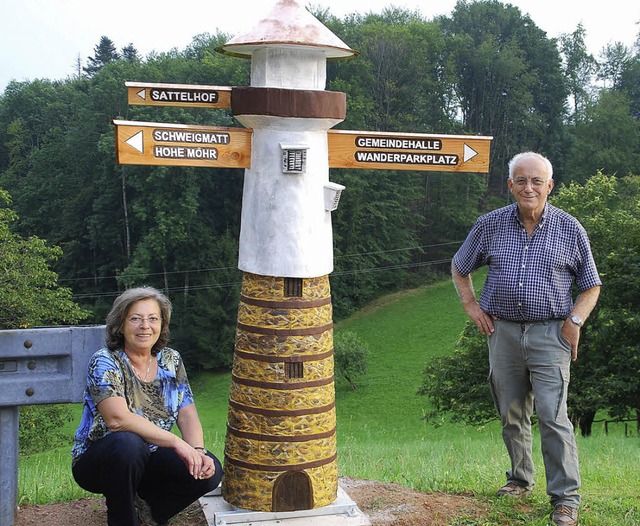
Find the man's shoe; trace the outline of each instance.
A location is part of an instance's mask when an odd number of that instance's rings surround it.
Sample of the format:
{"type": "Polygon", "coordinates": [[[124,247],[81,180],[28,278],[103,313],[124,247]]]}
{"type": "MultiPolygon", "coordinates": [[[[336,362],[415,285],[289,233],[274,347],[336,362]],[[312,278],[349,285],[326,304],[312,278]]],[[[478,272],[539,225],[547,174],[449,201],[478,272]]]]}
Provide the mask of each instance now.
{"type": "Polygon", "coordinates": [[[551,520],[555,525],[560,526],[578,526],[578,509],[567,505],[560,504],[556,506],[554,511],[551,515],[551,520]]]}
{"type": "Polygon", "coordinates": [[[497,493],[498,496],[507,496],[513,498],[522,498],[530,495],[532,491],[526,487],[513,482],[510,482],[504,486],[499,489],[497,493]]]}

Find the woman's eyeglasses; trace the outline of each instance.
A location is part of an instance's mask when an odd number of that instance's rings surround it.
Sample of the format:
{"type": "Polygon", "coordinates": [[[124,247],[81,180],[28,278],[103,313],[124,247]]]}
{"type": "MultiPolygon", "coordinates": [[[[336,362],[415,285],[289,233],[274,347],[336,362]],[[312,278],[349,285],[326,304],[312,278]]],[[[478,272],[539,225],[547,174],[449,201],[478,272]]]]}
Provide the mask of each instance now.
{"type": "Polygon", "coordinates": [[[160,323],[162,319],[156,316],[150,316],[146,318],[134,315],[127,318],[128,322],[134,325],[139,325],[143,323],[143,321],[147,321],[149,325],[156,325],[160,323]]]}

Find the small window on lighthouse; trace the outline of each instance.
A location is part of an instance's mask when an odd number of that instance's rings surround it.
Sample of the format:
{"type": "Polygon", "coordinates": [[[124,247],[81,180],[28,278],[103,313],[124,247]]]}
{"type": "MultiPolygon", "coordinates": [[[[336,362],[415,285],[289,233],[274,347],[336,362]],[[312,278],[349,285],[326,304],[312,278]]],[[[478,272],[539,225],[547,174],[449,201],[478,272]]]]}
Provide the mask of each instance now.
{"type": "Polygon", "coordinates": [[[303,278],[290,278],[284,277],[284,286],[283,295],[286,297],[302,297],[303,293],[303,278]]]}
{"type": "Polygon", "coordinates": [[[285,174],[303,174],[306,170],[306,162],[308,146],[304,145],[292,145],[280,144],[282,151],[282,172],[285,174]]]}
{"type": "Polygon", "coordinates": [[[285,362],[285,374],[286,378],[303,378],[304,376],[303,362],[285,362]]]}

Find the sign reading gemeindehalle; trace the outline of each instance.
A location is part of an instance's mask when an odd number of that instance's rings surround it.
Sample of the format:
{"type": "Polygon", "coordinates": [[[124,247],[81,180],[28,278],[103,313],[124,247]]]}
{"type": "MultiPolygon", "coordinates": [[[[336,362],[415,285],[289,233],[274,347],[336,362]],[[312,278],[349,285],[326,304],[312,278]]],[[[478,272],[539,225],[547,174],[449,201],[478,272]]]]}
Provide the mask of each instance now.
{"type": "Polygon", "coordinates": [[[128,104],[133,105],[172,106],[218,108],[231,108],[231,87],[179,84],[146,83],[126,82],[128,98],[128,104]]]}
{"type": "Polygon", "coordinates": [[[434,135],[430,134],[336,130],[328,130],[329,168],[355,168],[426,171],[453,171],[487,173],[489,169],[489,158],[491,137],[479,136],[434,135]]]}
{"type": "Polygon", "coordinates": [[[245,168],[250,168],[252,129],[142,122],[113,120],[116,130],[116,142],[117,160],[119,164],[191,166],[245,168]]]}

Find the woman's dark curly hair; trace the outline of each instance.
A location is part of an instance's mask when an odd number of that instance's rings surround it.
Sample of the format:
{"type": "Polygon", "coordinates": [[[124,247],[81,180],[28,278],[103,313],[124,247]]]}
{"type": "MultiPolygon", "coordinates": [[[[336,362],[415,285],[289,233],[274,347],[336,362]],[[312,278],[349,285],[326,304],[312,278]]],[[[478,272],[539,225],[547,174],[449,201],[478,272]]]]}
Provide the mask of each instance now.
{"type": "Polygon", "coordinates": [[[169,325],[172,307],[170,300],[161,292],[153,287],[144,286],[128,289],[116,298],[110,311],[106,318],[106,343],[108,348],[112,351],[124,348],[124,341],[123,326],[130,308],[135,302],[148,299],[156,300],[160,308],[161,316],[161,326],[160,335],[151,352],[154,356],[163,348],[167,345],[169,338],[169,325]]]}

